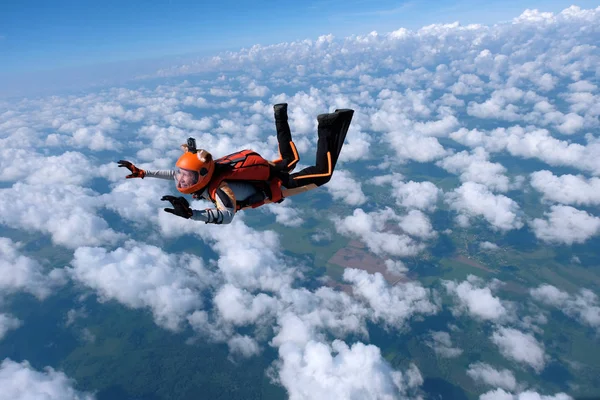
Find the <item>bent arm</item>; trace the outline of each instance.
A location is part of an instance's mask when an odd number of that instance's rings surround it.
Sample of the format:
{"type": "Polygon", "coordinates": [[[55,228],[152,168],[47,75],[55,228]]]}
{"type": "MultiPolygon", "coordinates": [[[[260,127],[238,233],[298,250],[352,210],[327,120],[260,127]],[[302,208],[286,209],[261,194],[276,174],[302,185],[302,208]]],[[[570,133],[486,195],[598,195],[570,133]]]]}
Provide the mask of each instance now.
{"type": "Polygon", "coordinates": [[[223,182],[216,191],[216,200],[215,198],[216,208],[201,210],[194,210],[191,219],[207,223],[220,224],[227,224],[231,223],[236,211],[236,200],[233,192],[225,182],[223,182]]]}
{"type": "Polygon", "coordinates": [[[176,171],[172,170],[166,170],[150,171],[146,170],[145,173],[145,177],[152,177],[161,179],[174,180],[176,171]]]}

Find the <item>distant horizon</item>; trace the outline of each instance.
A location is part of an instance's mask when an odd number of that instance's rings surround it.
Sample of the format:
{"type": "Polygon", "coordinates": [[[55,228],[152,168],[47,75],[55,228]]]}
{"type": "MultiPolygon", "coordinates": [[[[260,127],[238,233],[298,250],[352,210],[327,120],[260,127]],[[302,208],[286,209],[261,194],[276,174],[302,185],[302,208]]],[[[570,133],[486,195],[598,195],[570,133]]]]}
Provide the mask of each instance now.
{"type": "MultiPolygon", "coordinates": [[[[568,1],[540,2],[494,1],[487,4],[485,10],[478,9],[468,1],[454,2],[441,1],[436,11],[410,1],[400,3],[384,0],[370,5],[375,11],[366,11],[361,0],[342,2],[331,0],[329,9],[317,3],[298,11],[289,5],[275,11],[265,3],[259,3],[260,7],[253,9],[246,3],[238,12],[247,16],[245,21],[241,15],[221,27],[212,19],[211,24],[201,23],[202,29],[191,21],[192,17],[180,15],[182,27],[153,42],[152,37],[159,35],[150,26],[161,32],[170,28],[159,15],[164,10],[158,6],[140,16],[125,35],[118,29],[127,22],[119,20],[136,13],[134,2],[120,16],[99,14],[91,18],[92,11],[84,6],[63,14],[65,7],[49,10],[46,17],[40,11],[28,14],[28,10],[39,2],[33,1],[12,8],[0,5],[0,56],[4,61],[0,66],[0,98],[47,94],[57,90],[83,89],[91,86],[121,84],[136,77],[186,59],[211,57],[226,52],[236,52],[256,46],[264,46],[308,40],[317,40],[319,36],[333,35],[335,39],[366,35],[373,31],[383,34],[400,29],[417,30],[432,24],[458,23],[463,26],[474,24],[490,26],[512,20],[528,9],[557,13],[573,5],[583,8],[595,8],[592,1],[581,1],[576,4],[568,1]],[[89,28],[82,20],[69,28],[69,17],[76,18],[80,15],[88,15],[89,28]],[[17,23],[28,16],[38,24],[35,29],[17,23]],[[331,12],[332,8],[343,5],[347,10],[338,14],[331,12]],[[104,20],[114,28],[102,31],[104,20]],[[51,18],[56,18],[66,25],[52,24],[51,18]],[[144,25],[146,30],[135,30],[136,25],[144,25]]],[[[222,9],[214,9],[205,13],[206,17],[227,18],[222,9]]],[[[189,13],[200,12],[201,8],[192,8],[189,13]]]]}

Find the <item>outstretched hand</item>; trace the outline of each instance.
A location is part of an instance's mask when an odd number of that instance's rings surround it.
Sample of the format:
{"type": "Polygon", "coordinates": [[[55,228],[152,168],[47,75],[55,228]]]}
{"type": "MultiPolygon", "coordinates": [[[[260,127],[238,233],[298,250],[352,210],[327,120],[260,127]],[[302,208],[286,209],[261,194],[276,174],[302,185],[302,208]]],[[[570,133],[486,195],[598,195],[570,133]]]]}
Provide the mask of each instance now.
{"type": "Polygon", "coordinates": [[[143,169],[140,169],[130,162],[125,160],[120,160],[118,163],[119,167],[124,167],[128,169],[132,172],[131,174],[126,176],[126,179],[135,178],[141,178],[143,179],[146,173],[143,169]]]}
{"type": "Polygon", "coordinates": [[[161,198],[162,201],[169,201],[174,208],[165,208],[164,211],[177,215],[184,218],[189,219],[193,215],[193,211],[190,206],[187,200],[183,197],[178,197],[166,195],[161,198]]]}

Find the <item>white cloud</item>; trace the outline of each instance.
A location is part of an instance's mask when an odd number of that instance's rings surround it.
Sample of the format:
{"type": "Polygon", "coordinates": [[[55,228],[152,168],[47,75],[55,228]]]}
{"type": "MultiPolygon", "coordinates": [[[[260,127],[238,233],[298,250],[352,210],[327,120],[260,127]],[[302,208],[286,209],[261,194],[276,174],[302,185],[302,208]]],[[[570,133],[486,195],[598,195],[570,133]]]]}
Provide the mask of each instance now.
{"type": "Polygon", "coordinates": [[[302,212],[298,209],[290,207],[292,203],[292,199],[286,199],[283,203],[277,204],[268,204],[263,206],[264,210],[273,214],[276,216],[276,222],[281,224],[285,226],[293,227],[297,227],[301,226],[305,221],[301,218],[302,212]]]}
{"type": "Polygon", "coordinates": [[[499,327],[491,336],[492,342],[497,345],[504,357],[529,366],[536,372],[539,373],[544,369],[547,361],[547,357],[544,350],[544,345],[536,340],[532,334],[522,332],[513,328],[499,327]]]}
{"type": "Polygon", "coordinates": [[[259,321],[259,319],[263,318],[276,311],[279,305],[278,300],[263,293],[259,293],[254,297],[250,292],[236,287],[226,282],[217,292],[214,297],[214,305],[224,320],[232,323],[238,326],[242,326],[259,321]]]}
{"type": "Polygon", "coordinates": [[[451,173],[460,175],[461,182],[472,182],[484,184],[491,190],[505,192],[509,190],[509,179],[505,174],[507,169],[498,163],[493,163],[489,161],[489,155],[484,148],[477,147],[470,154],[465,150],[447,157],[435,163],[451,173]]]}
{"type": "Polygon", "coordinates": [[[430,239],[436,237],[437,233],[434,231],[430,221],[428,217],[424,213],[419,210],[410,210],[406,215],[401,218],[399,225],[404,231],[410,235],[415,236],[422,239],[430,239]]]}
{"type": "Polygon", "coordinates": [[[600,304],[598,300],[598,296],[590,290],[583,288],[576,295],[571,295],[549,284],[543,284],[535,288],[530,290],[530,295],[539,302],[556,307],[562,310],[565,314],[578,319],[589,326],[600,329],[600,304]]]}
{"type": "Polygon", "coordinates": [[[238,354],[245,358],[251,357],[260,353],[260,349],[258,343],[252,338],[246,335],[237,335],[228,340],[228,344],[230,352],[233,356],[238,354]]]}
{"type": "Polygon", "coordinates": [[[424,245],[415,241],[407,235],[394,233],[387,231],[383,231],[387,221],[397,221],[399,218],[389,207],[380,211],[370,213],[366,213],[361,209],[355,209],[353,214],[342,219],[335,217],[334,220],[336,230],[341,234],[356,237],[366,244],[370,251],[376,254],[387,254],[395,256],[406,256],[415,255],[424,249],[424,245]]]}
{"type": "Polygon", "coordinates": [[[428,122],[416,122],[413,127],[413,131],[418,135],[428,136],[445,137],[451,132],[455,130],[459,125],[458,119],[453,115],[445,115],[442,119],[428,122]]]}
{"type": "Polygon", "coordinates": [[[404,182],[394,180],[392,183],[392,194],[395,198],[398,205],[407,208],[413,208],[425,211],[431,211],[435,210],[437,202],[442,192],[436,185],[429,181],[417,182],[414,181],[404,182]]]}
{"type": "Polygon", "coordinates": [[[429,347],[430,347],[434,350],[436,354],[446,358],[454,358],[459,356],[462,354],[463,350],[459,348],[452,347],[452,342],[450,336],[448,332],[439,331],[437,332],[430,332],[430,338],[424,343],[429,347]]]}
{"type": "Polygon", "coordinates": [[[477,75],[471,74],[464,74],[459,77],[459,81],[450,87],[452,94],[457,96],[473,94],[483,94],[483,89],[484,83],[477,75]]]}
{"type": "Polygon", "coordinates": [[[372,139],[370,135],[360,130],[360,128],[356,128],[357,123],[353,122],[348,131],[343,149],[339,156],[338,161],[340,164],[345,162],[360,161],[371,158],[370,152],[372,139]]]}
{"type": "Polygon", "coordinates": [[[568,174],[557,176],[550,171],[546,170],[538,171],[531,174],[531,184],[533,188],[542,193],[545,199],[556,202],[568,205],[583,205],[587,206],[596,205],[600,205],[600,178],[593,177],[588,179],[581,175],[574,175],[568,174]]]}
{"type": "Polygon", "coordinates": [[[57,244],[72,248],[87,245],[112,244],[126,236],[114,231],[105,220],[93,212],[103,204],[99,196],[89,189],[70,185],[28,185],[16,182],[10,189],[0,189],[0,203],[12,206],[0,208],[0,222],[16,229],[32,230],[51,235],[53,241],[57,244]],[[32,196],[32,193],[38,193],[43,191],[43,196],[32,196]],[[16,203],[13,199],[20,199],[16,203]]]}
{"type": "Polygon", "coordinates": [[[19,291],[25,291],[32,294],[41,300],[45,299],[52,294],[54,290],[66,283],[65,270],[54,268],[46,274],[44,266],[37,261],[20,253],[21,243],[15,243],[11,239],[0,237],[0,301],[1,296],[19,291]]]}
{"type": "MultiPolygon", "coordinates": [[[[146,178],[142,181],[137,179],[130,179],[126,180],[121,176],[118,182],[113,185],[111,191],[100,196],[106,208],[116,213],[121,217],[131,222],[140,227],[144,226],[148,227],[156,224],[159,215],[164,212],[165,202],[161,201],[162,196],[172,191],[175,185],[174,182],[160,179],[146,178]]],[[[194,208],[197,203],[193,201],[191,203],[194,208]]],[[[155,170],[155,168],[148,168],[148,170],[155,170]]]]}
{"type": "MultiPolygon", "coordinates": [[[[257,231],[245,225],[241,216],[237,216],[231,224],[219,226],[200,224],[201,227],[188,226],[184,228],[207,239],[213,248],[219,255],[217,265],[226,280],[238,287],[250,290],[258,289],[268,291],[278,291],[282,288],[289,286],[299,273],[297,269],[289,266],[282,260],[279,239],[278,235],[273,231],[257,231]],[[235,241],[230,240],[235,237],[235,241]]],[[[179,232],[179,226],[190,225],[188,221],[170,221],[179,232]]],[[[161,225],[165,221],[161,219],[161,225]]]]}
{"type": "Polygon", "coordinates": [[[213,123],[212,118],[206,117],[199,120],[195,120],[192,114],[187,113],[179,111],[164,116],[164,120],[170,125],[180,128],[192,130],[205,131],[210,129],[213,127],[213,123]]]}
{"type": "Polygon", "coordinates": [[[233,97],[239,94],[239,93],[230,89],[215,87],[214,87],[210,89],[210,94],[214,96],[221,97],[233,97]]]}
{"type": "Polygon", "coordinates": [[[9,314],[0,313],[0,340],[2,340],[8,331],[13,330],[18,328],[22,325],[22,321],[9,314]]]}
{"type": "Polygon", "coordinates": [[[558,393],[554,395],[543,395],[537,392],[529,390],[515,394],[510,393],[500,388],[498,389],[492,390],[481,395],[480,394],[479,400],[573,400],[573,398],[565,393],[558,393]]]}
{"type": "Polygon", "coordinates": [[[510,87],[512,88],[495,90],[489,99],[482,103],[470,102],[467,109],[467,113],[472,116],[483,119],[500,119],[510,121],[518,121],[521,117],[519,107],[513,103],[520,101],[524,94],[524,92],[518,88],[510,87]]]}
{"type": "Polygon", "coordinates": [[[517,382],[513,373],[507,369],[497,370],[487,363],[479,362],[468,365],[467,375],[476,381],[479,381],[485,384],[493,387],[497,387],[511,391],[514,391],[517,387],[517,382]]]}
{"type": "Polygon", "coordinates": [[[499,249],[499,246],[495,244],[488,241],[483,241],[485,242],[480,242],[480,248],[483,250],[490,251],[494,251],[499,249]]]}
{"type": "Polygon", "coordinates": [[[404,162],[410,160],[423,163],[435,161],[449,154],[449,151],[443,148],[437,138],[423,136],[413,133],[406,133],[393,131],[386,134],[385,138],[396,152],[397,162],[404,162]]]}
{"type": "Polygon", "coordinates": [[[178,255],[167,254],[157,247],[128,241],[127,245],[110,252],[103,248],[81,247],[75,251],[74,258],[68,270],[73,280],[95,290],[101,302],[114,299],[129,307],[137,309],[147,308],[151,310],[157,324],[167,329],[175,331],[180,329],[186,316],[202,306],[200,290],[210,284],[212,279],[211,275],[204,267],[201,259],[188,254],[178,255]]]}
{"type": "Polygon", "coordinates": [[[69,185],[67,184],[80,185],[86,183],[97,174],[86,156],[78,152],[73,152],[69,151],[57,156],[45,156],[25,149],[3,148],[0,152],[0,181],[14,181],[25,182],[31,184],[52,184],[69,185]]]}
{"type": "Polygon", "coordinates": [[[466,182],[456,189],[446,194],[445,201],[464,218],[483,217],[491,224],[493,228],[504,231],[521,228],[523,224],[520,216],[521,212],[517,203],[513,200],[503,195],[495,195],[485,186],[481,184],[472,182],[466,182]]]}
{"type": "Polygon", "coordinates": [[[451,138],[464,145],[471,147],[484,147],[489,153],[507,151],[512,155],[527,159],[536,158],[552,166],[567,166],[576,168],[600,176],[600,143],[591,140],[585,145],[570,142],[554,138],[547,129],[541,129],[535,126],[523,127],[516,125],[508,128],[497,128],[490,131],[470,130],[462,128],[450,134],[451,138]]]}
{"type": "Polygon", "coordinates": [[[568,85],[569,90],[573,92],[594,92],[598,90],[598,86],[586,80],[581,80],[576,82],[575,82],[568,85]]]}
{"type": "Polygon", "coordinates": [[[349,205],[354,206],[358,206],[363,204],[368,200],[362,189],[362,185],[359,181],[355,180],[353,176],[349,171],[343,170],[336,170],[330,180],[325,186],[328,192],[330,193],[334,200],[340,200],[349,205]]]}
{"type": "Polygon", "coordinates": [[[31,399],[58,400],[91,400],[95,399],[95,395],[91,393],[77,391],[74,387],[76,383],[62,372],[49,367],[45,367],[43,372],[33,369],[28,361],[16,362],[10,359],[5,358],[0,365],[0,400],[11,400],[20,399],[27,400],[31,399]]]}
{"type": "Polygon", "coordinates": [[[343,275],[343,279],[351,284],[355,295],[366,301],[374,313],[373,317],[381,320],[387,325],[402,328],[408,319],[415,314],[431,315],[439,312],[439,306],[432,297],[431,291],[416,283],[410,282],[400,282],[393,286],[389,285],[380,273],[370,274],[362,269],[346,268],[343,275]]]}
{"type": "Polygon", "coordinates": [[[559,243],[569,245],[576,243],[583,243],[593,236],[597,235],[600,229],[600,218],[589,214],[586,211],[578,210],[570,206],[555,205],[551,207],[550,212],[546,212],[546,219],[537,218],[530,222],[532,228],[536,236],[541,240],[551,243],[559,243]]]}
{"type": "Polygon", "coordinates": [[[257,84],[254,80],[248,84],[248,85],[247,89],[245,93],[247,96],[259,97],[263,97],[267,95],[270,91],[268,87],[261,85],[257,84]]]}
{"type": "Polygon", "coordinates": [[[341,340],[334,340],[331,345],[311,341],[303,348],[290,343],[279,348],[280,360],[279,380],[287,390],[290,399],[348,399],[352,398],[375,399],[420,398],[419,386],[423,383],[423,379],[417,367],[413,364],[404,372],[393,370],[383,357],[377,347],[356,342],[351,347],[341,340]]]}
{"type": "Polygon", "coordinates": [[[443,281],[444,286],[448,292],[453,295],[458,302],[458,305],[455,310],[458,313],[467,312],[472,316],[484,320],[495,321],[499,321],[509,317],[509,311],[503,304],[501,300],[493,295],[490,287],[486,287],[481,279],[473,275],[469,275],[466,280],[459,284],[455,281],[443,281]]]}

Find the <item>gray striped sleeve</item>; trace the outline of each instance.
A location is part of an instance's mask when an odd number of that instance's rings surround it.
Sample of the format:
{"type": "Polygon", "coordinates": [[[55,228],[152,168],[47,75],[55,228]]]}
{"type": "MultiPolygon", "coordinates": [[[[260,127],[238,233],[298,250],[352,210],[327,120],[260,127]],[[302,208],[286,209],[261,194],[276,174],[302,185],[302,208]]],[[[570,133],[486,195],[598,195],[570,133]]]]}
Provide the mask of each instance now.
{"type": "Polygon", "coordinates": [[[174,180],[176,171],[172,170],[166,170],[150,171],[146,170],[146,177],[152,177],[161,179],[174,180]]]}

